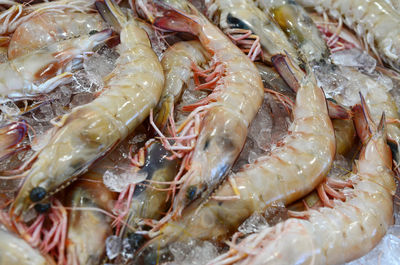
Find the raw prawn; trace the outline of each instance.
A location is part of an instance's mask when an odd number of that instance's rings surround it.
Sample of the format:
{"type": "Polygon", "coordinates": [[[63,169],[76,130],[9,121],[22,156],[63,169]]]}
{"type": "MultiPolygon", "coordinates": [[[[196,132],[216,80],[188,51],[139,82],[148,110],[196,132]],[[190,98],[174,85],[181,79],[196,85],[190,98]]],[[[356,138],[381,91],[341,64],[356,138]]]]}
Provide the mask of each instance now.
{"type": "Polygon", "coordinates": [[[105,255],[105,239],[112,234],[111,219],[100,210],[109,211],[112,209],[112,201],[116,198],[115,194],[108,189],[102,182],[102,177],[94,171],[90,171],[70,187],[67,193],[67,204],[70,208],[68,220],[67,245],[67,264],[79,264],[96,265],[101,263],[105,255]]]}
{"type": "Polygon", "coordinates": [[[33,97],[50,92],[60,84],[71,81],[72,74],[64,71],[73,59],[85,53],[90,51],[96,46],[104,42],[110,38],[112,30],[107,30],[90,36],[86,36],[79,38],[67,40],[53,44],[49,46],[10,61],[0,64],[0,100],[5,101],[8,99],[33,97]]]}
{"type": "Polygon", "coordinates": [[[201,239],[222,240],[234,232],[243,221],[255,212],[262,212],[272,204],[278,202],[288,204],[302,197],[315,188],[323,179],[325,175],[329,170],[335,154],[335,140],[334,133],[327,109],[323,92],[316,84],[311,72],[302,82],[296,98],[296,104],[293,110],[294,120],[289,133],[270,154],[260,158],[253,164],[244,167],[238,172],[230,176],[204,205],[197,208],[189,207],[184,211],[181,219],[169,222],[160,229],[158,236],[151,240],[138,257],[147,259],[155,258],[159,249],[165,251],[164,247],[174,241],[185,241],[191,238],[201,239]],[[146,252],[152,249],[156,252],[146,252]]]}
{"type": "Polygon", "coordinates": [[[372,51],[385,62],[398,71],[400,70],[400,30],[397,26],[400,22],[400,14],[389,4],[384,0],[357,0],[353,1],[341,0],[297,0],[298,3],[309,8],[313,8],[317,11],[327,13],[336,19],[341,20],[350,28],[354,30],[357,34],[372,51]]]}
{"type": "Polygon", "coordinates": [[[253,0],[206,0],[205,3],[207,7],[207,14],[210,20],[214,21],[219,27],[239,45],[246,44],[246,50],[248,50],[248,55],[253,61],[261,52],[262,61],[272,64],[272,56],[279,54],[288,54],[297,65],[301,63],[298,59],[298,54],[286,37],[283,31],[263,12],[254,4],[253,0]],[[253,37],[253,45],[249,39],[253,37]],[[258,42],[261,47],[256,47],[258,42]]]}
{"type": "Polygon", "coordinates": [[[325,60],[329,59],[329,50],[324,40],[320,37],[320,33],[317,27],[316,28],[309,16],[301,6],[296,5],[294,1],[280,0],[257,0],[258,4],[262,10],[272,16],[278,25],[285,31],[289,38],[297,48],[305,61],[309,63],[325,61],[325,60]]]}
{"type": "Polygon", "coordinates": [[[369,116],[364,102],[363,107],[364,113],[357,113],[355,118],[367,117],[365,121],[360,120],[356,122],[356,127],[361,138],[366,142],[355,165],[355,170],[351,180],[353,184],[353,188],[344,189],[345,201],[335,200],[331,201],[333,208],[323,207],[317,210],[309,210],[301,214],[303,219],[291,218],[272,227],[263,228],[260,232],[248,236],[239,243],[234,242],[230,244],[231,250],[209,263],[211,265],[234,264],[341,264],[359,257],[370,251],[381,239],[385,234],[388,228],[393,222],[393,197],[396,187],[392,170],[392,159],[390,149],[386,142],[385,119],[383,115],[379,126],[374,125],[372,120],[369,116]]]}
{"type": "MultiPolygon", "coordinates": [[[[332,115],[334,108],[328,106],[329,114],[331,118],[335,134],[336,144],[336,154],[344,155],[351,149],[355,142],[355,131],[352,120],[350,119],[350,115],[348,118],[341,114],[339,115],[332,115]]],[[[279,75],[271,68],[261,63],[255,63],[258,69],[262,78],[264,84],[266,88],[268,88],[267,92],[271,94],[271,90],[279,93],[277,94],[273,92],[277,99],[284,103],[286,107],[292,108],[295,94],[279,75]]],[[[328,104],[331,102],[327,100],[328,104]]]]}
{"type": "Polygon", "coordinates": [[[165,149],[159,141],[154,141],[147,149],[147,157],[144,165],[139,172],[147,175],[146,180],[137,185],[136,186],[127,223],[133,226],[137,226],[137,220],[142,219],[159,219],[162,217],[162,213],[166,211],[168,191],[168,184],[163,184],[173,180],[177,172],[177,161],[168,159],[172,154],[165,149]]]}
{"type": "Polygon", "coordinates": [[[51,45],[51,44],[59,41],[88,35],[89,33],[102,31],[106,26],[100,15],[93,13],[84,13],[72,12],[67,10],[61,13],[53,11],[54,12],[45,12],[32,17],[17,28],[10,39],[8,47],[8,60],[12,60],[38,49],[51,45]]]}
{"type": "Polygon", "coordinates": [[[85,12],[90,11],[93,6],[94,0],[56,0],[58,1],[47,2],[31,5],[22,4],[18,4],[12,5],[9,9],[5,10],[0,13],[0,35],[10,34],[14,32],[19,25],[38,14],[49,11],[61,12],[68,10],[73,10],[81,12],[85,12]]]}
{"type": "MultiPolygon", "coordinates": [[[[171,156],[171,153],[165,149],[161,143],[157,141],[152,141],[150,145],[146,149],[147,153],[145,163],[138,173],[146,175],[146,180],[138,183],[131,188],[126,190],[121,194],[117,204],[122,203],[122,199],[126,198],[127,202],[125,204],[129,207],[127,211],[122,213],[122,217],[125,217],[125,225],[119,234],[118,220],[113,223],[117,226],[117,232],[120,236],[128,238],[131,250],[136,251],[145,241],[143,234],[135,232],[142,230],[148,224],[160,219],[167,210],[168,206],[170,205],[168,183],[173,180],[178,170],[178,162],[176,159],[172,160],[167,159],[171,156]],[[128,195],[122,194],[127,192],[128,195]]],[[[121,208],[116,206],[116,209],[121,208]]]]}
{"type": "Polygon", "coordinates": [[[106,1],[107,7],[98,3],[98,7],[104,16],[112,16],[115,22],[119,24],[121,43],[118,47],[119,57],[116,63],[116,67],[109,75],[104,78],[105,86],[104,90],[96,99],[89,103],[75,108],[68,114],[62,117],[53,131],[50,139],[46,146],[36,154],[37,159],[28,171],[24,183],[11,207],[10,212],[12,216],[20,216],[35,204],[41,202],[58,191],[64,188],[84,172],[96,161],[100,159],[136,128],[149,114],[151,109],[155,107],[160,97],[164,81],[163,71],[161,65],[152,49],[146,33],[137,26],[137,22],[133,19],[127,19],[113,2],[106,1]]]}
{"type": "Polygon", "coordinates": [[[33,248],[26,242],[23,239],[12,233],[4,230],[1,227],[0,232],[0,264],[3,265],[53,265],[56,263],[48,256],[42,255],[39,251],[33,248]]]}
{"type": "Polygon", "coordinates": [[[199,135],[188,166],[189,169],[183,177],[183,183],[173,205],[174,210],[172,216],[176,214],[179,216],[183,208],[195,201],[200,203],[207,199],[210,195],[223,180],[242,149],[247,135],[248,126],[257,113],[263,98],[263,88],[261,79],[255,66],[225,35],[202,15],[189,2],[172,0],[159,5],[164,16],[156,17],[154,23],[157,27],[167,30],[194,33],[209,53],[213,55],[212,60],[215,70],[210,76],[210,82],[201,85],[198,89],[203,88],[214,90],[211,94],[200,102],[185,107],[186,110],[192,110],[196,113],[202,109],[207,110],[202,121],[199,135]]]}
{"type": "MultiPolygon", "coordinates": [[[[313,40],[315,44],[321,44],[304,46],[300,44],[296,46],[304,56],[304,60],[313,65],[315,74],[326,94],[326,95],[345,107],[350,107],[360,102],[358,95],[360,91],[365,97],[367,103],[370,107],[372,116],[375,122],[378,122],[382,111],[384,111],[388,120],[387,130],[388,138],[394,145],[397,150],[400,143],[400,125],[396,122],[400,117],[395,103],[387,88],[382,84],[369,76],[351,68],[339,67],[330,63],[329,59],[329,49],[327,57],[322,56],[315,59],[316,54],[326,54],[327,45],[321,43],[323,40],[317,28],[302,7],[291,3],[286,3],[286,0],[259,0],[265,4],[269,1],[275,2],[270,6],[266,6],[266,11],[273,12],[273,16],[286,31],[292,40],[302,39],[313,40]],[[302,15],[308,23],[302,23],[299,19],[302,15]],[[344,91],[339,92],[331,89],[336,86],[344,91]],[[327,73],[329,73],[329,78],[327,78],[327,73]],[[289,10],[289,12],[284,11],[289,10]]],[[[398,160],[398,153],[394,153],[397,162],[398,160]]]]}
{"type": "Polygon", "coordinates": [[[167,122],[168,117],[171,113],[171,109],[175,103],[179,100],[183,92],[185,85],[187,86],[192,72],[192,65],[203,66],[210,60],[210,56],[198,41],[188,41],[186,42],[178,42],[167,49],[164,54],[161,63],[163,67],[166,78],[165,79],[165,83],[161,98],[155,111],[155,123],[160,128],[164,128],[167,122]]]}

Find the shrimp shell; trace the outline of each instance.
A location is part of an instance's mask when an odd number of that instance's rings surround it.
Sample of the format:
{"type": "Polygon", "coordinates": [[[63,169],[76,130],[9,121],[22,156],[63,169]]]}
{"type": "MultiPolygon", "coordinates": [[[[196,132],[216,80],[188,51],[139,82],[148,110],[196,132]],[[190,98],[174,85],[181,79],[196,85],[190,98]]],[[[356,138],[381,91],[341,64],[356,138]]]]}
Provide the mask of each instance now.
{"type": "Polygon", "coordinates": [[[11,60],[56,42],[67,39],[88,35],[90,32],[102,30],[107,27],[99,14],[83,13],[72,12],[68,10],[62,13],[54,12],[47,12],[34,16],[19,26],[12,35],[8,48],[8,59],[11,60]]]}
{"type": "Polygon", "coordinates": [[[156,19],[155,24],[162,28],[177,31],[188,31],[197,35],[201,43],[212,56],[213,63],[220,64],[223,68],[223,72],[213,91],[207,111],[202,121],[202,127],[199,134],[190,164],[190,168],[184,177],[186,179],[174,201],[174,209],[179,216],[182,209],[196,200],[200,203],[207,199],[210,195],[223,180],[239,154],[245,142],[249,125],[255,116],[261,104],[264,92],[261,79],[255,66],[223,33],[202,15],[188,2],[180,0],[172,0],[167,2],[181,11],[174,10],[170,7],[169,14],[156,19]],[[175,25],[182,24],[186,25],[186,29],[175,25]]]}
{"type": "Polygon", "coordinates": [[[240,28],[241,29],[249,29],[260,38],[260,43],[263,50],[263,60],[267,62],[271,63],[271,57],[278,54],[289,54],[293,61],[294,59],[297,66],[301,63],[297,58],[298,56],[296,51],[286,37],[284,33],[273,21],[270,17],[259,9],[252,0],[207,0],[205,2],[208,8],[208,18],[216,21],[221,29],[228,33],[230,29],[240,28]],[[219,18],[214,14],[219,12],[219,18]]]}
{"type": "Polygon", "coordinates": [[[350,1],[346,0],[297,0],[298,3],[306,7],[314,8],[318,12],[325,12],[337,19],[342,19],[345,24],[356,32],[359,37],[363,39],[365,44],[369,46],[373,52],[385,62],[398,71],[400,70],[400,29],[398,26],[400,23],[400,14],[389,4],[384,0],[354,0],[350,1]]]}
{"type": "Polygon", "coordinates": [[[106,41],[111,36],[112,30],[107,30],[90,36],[84,36],[80,38],[66,40],[56,43],[44,48],[32,52],[16,59],[0,64],[0,100],[8,100],[5,98],[32,97],[44,93],[50,92],[60,84],[71,80],[72,74],[67,72],[62,73],[63,70],[66,70],[68,63],[78,56],[93,49],[97,45],[106,41]]]}
{"type": "Polygon", "coordinates": [[[281,0],[257,0],[259,7],[265,12],[271,15],[279,26],[285,31],[288,37],[305,58],[303,60],[310,63],[316,61],[325,61],[329,59],[329,50],[325,42],[321,37],[320,32],[311,19],[302,7],[293,3],[293,1],[281,0]]]}
{"type": "Polygon", "coordinates": [[[12,5],[9,9],[5,10],[0,13],[0,35],[8,34],[12,33],[24,22],[36,15],[48,11],[61,12],[61,13],[67,10],[74,10],[80,12],[86,12],[90,11],[93,5],[94,0],[59,0],[55,1],[47,2],[31,5],[20,4],[12,5]]]}
{"type": "Polygon", "coordinates": [[[146,33],[138,25],[136,21],[132,19],[128,20],[119,13],[113,3],[106,1],[121,26],[120,38],[122,43],[118,46],[119,57],[116,63],[116,67],[109,75],[104,78],[105,88],[101,95],[91,102],[87,104],[73,109],[71,113],[62,117],[58,127],[54,128],[53,134],[48,144],[37,154],[37,158],[30,169],[23,185],[11,207],[10,211],[12,215],[20,216],[35,203],[43,200],[65,187],[87,170],[89,166],[101,158],[111,150],[138,126],[149,114],[151,109],[155,107],[160,97],[164,81],[163,71],[160,63],[152,48],[146,33]]]}
{"type": "Polygon", "coordinates": [[[210,60],[210,56],[206,50],[201,45],[198,41],[188,41],[186,42],[179,42],[174,44],[165,51],[163,58],[161,62],[166,77],[165,84],[160,101],[155,111],[156,115],[155,121],[157,126],[161,128],[165,126],[173,104],[177,103],[189,81],[193,70],[191,68],[192,64],[202,66],[206,64],[206,62],[210,60]]]}
{"type": "Polygon", "coordinates": [[[85,178],[77,181],[72,185],[67,194],[68,205],[72,208],[69,214],[68,220],[67,249],[67,260],[72,264],[77,261],[77,264],[95,265],[100,264],[105,255],[105,239],[112,234],[111,219],[104,214],[95,210],[97,208],[109,211],[112,209],[112,202],[116,197],[102,182],[102,176],[91,171],[81,177],[85,178]]]}
{"type": "Polygon", "coordinates": [[[302,82],[302,85],[297,93],[296,104],[293,111],[294,121],[290,128],[290,132],[282,141],[269,155],[259,158],[255,163],[242,168],[239,172],[230,176],[204,205],[197,208],[189,207],[184,211],[181,219],[169,222],[160,229],[160,235],[150,241],[139,257],[152,258],[151,249],[166,251],[164,247],[174,241],[186,241],[191,238],[206,240],[222,240],[234,232],[243,221],[255,212],[261,212],[276,202],[288,204],[302,197],[315,188],[322,180],[330,168],[335,154],[335,137],[322,90],[316,85],[312,75],[308,75],[302,82]]]}
{"type": "Polygon", "coordinates": [[[340,264],[357,258],[369,252],[381,239],[385,234],[388,228],[393,222],[393,197],[396,187],[392,170],[392,161],[390,149],[386,142],[385,133],[382,129],[375,133],[363,148],[356,164],[355,174],[351,178],[354,188],[346,190],[346,201],[335,200],[333,208],[324,207],[317,210],[310,210],[306,212],[306,220],[291,218],[272,227],[265,228],[260,232],[249,236],[237,244],[233,242],[231,251],[211,261],[208,265],[233,264],[333,264],[340,264]]]}
{"type": "Polygon", "coordinates": [[[47,256],[43,256],[39,251],[33,248],[24,240],[20,238],[16,235],[10,232],[6,231],[1,228],[0,231],[0,265],[55,265],[55,262],[51,258],[47,256]]]}

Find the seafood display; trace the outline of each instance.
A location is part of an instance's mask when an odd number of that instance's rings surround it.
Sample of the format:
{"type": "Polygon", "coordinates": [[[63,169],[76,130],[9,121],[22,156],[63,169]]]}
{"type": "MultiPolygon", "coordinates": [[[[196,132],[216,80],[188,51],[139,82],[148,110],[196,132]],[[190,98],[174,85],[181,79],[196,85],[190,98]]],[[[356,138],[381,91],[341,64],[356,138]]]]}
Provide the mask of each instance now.
{"type": "Polygon", "coordinates": [[[128,0],[42,0],[26,1],[0,0],[0,264],[52,264],[63,265],[140,264],[211,265],[244,264],[338,264],[351,265],[400,264],[400,190],[397,186],[400,174],[400,61],[399,2],[395,0],[128,0]]]}

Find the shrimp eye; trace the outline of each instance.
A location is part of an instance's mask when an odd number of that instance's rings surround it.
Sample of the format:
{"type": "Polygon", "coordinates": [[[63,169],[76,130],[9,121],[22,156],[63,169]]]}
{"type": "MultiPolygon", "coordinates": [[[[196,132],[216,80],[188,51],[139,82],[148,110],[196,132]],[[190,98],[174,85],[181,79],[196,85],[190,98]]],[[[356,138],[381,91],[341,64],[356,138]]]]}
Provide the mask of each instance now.
{"type": "Polygon", "coordinates": [[[196,194],[197,190],[197,187],[193,185],[194,186],[190,186],[187,191],[187,199],[191,201],[195,199],[196,194]]]}
{"type": "Polygon", "coordinates": [[[137,250],[138,249],[145,243],[146,239],[143,235],[135,233],[132,233],[128,235],[128,240],[129,244],[133,250],[137,250]]]}
{"type": "Polygon", "coordinates": [[[50,205],[49,203],[42,204],[38,203],[40,204],[36,204],[34,207],[37,213],[44,213],[49,211],[51,206],[50,205]]]}
{"type": "Polygon", "coordinates": [[[98,31],[96,30],[91,30],[89,33],[90,36],[98,33],[98,31]]]}
{"type": "Polygon", "coordinates": [[[32,189],[30,193],[30,199],[32,202],[36,202],[40,201],[45,198],[45,197],[47,193],[45,189],[41,187],[36,187],[32,189]]]}

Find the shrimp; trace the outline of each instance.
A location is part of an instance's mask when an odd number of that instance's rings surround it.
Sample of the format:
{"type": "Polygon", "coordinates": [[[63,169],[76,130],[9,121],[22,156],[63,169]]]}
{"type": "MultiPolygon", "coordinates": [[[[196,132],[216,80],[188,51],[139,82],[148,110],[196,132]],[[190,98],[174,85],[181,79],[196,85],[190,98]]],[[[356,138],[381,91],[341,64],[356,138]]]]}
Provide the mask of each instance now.
{"type": "Polygon", "coordinates": [[[101,31],[106,27],[100,15],[99,14],[81,13],[66,11],[62,13],[54,12],[47,12],[34,16],[22,24],[16,29],[11,38],[8,47],[8,59],[11,60],[29,53],[35,50],[40,49],[53,43],[73,37],[77,37],[87,35],[92,32],[101,31]]]}
{"type": "Polygon", "coordinates": [[[166,78],[165,86],[162,93],[161,99],[155,111],[155,122],[158,127],[162,129],[165,126],[172,107],[181,97],[185,84],[187,85],[191,76],[192,64],[199,66],[205,65],[210,59],[210,56],[198,41],[190,41],[186,42],[179,42],[170,47],[165,53],[161,62],[163,67],[166,78]]]}
{"type": "MultiPolygon", "coordinates": [[[[322,50],[326,51],[326,45],[319,45],[309,46],[297,45],[303,55],[305,60],[314,66],[315,75],[325,91],[326,95],[345,107],[351,107],[359,102],[358,97],[359,91],[363,94],[367,102],[371,109],[371,114],[375,122],[379,122],[380,114],[384,110],[388,121],[387,130],[388,138],[398,150],[400,143],[400,125],[396,122],[400,117],[395,102],[385,86],[371,77],[350,68],[340,67],[331,64],[327,58],[322,57],[318,60],[315,59],[315,54],[325,54],[326,52],[321,53],[322,50]],[[339,87],[341,86],[345,89],[339,94],[334,88],[332,92],[332,87],[339,87]],[[325,73],[330,73],[328,79],[325,73]]],[[[284,28],[287,28],[287,32],[292,40],[301,39],[310,39],[315,40],[315,43],[320,43],[317,39],[323,40],[316,27],[301,6],[286,3],[286,0],[273,0],[275,4],[271,6],[266,6],[266,10],[272,12],[275,20],[282,22],[278,23],[284,28]],[[308,25],[298,20],[299,16],[303,16],[305,20],[309,21],[308,25]],[[310,30],[303,29],[306,25],[310,30]],[[284,12],[284,10],[291,10],[291,12],[284,12]]],[[[399,161],[398,152],[394,154],[396,161],[399,161]]],[[[262,0],[265,4],[268,0],[262,0]]]]}
{"type": "MultiPolygon", "coordinates": [[[[272,64],[285,81],[290,85],[297,82],[292,81],[293,77],[301,80],[303,73],[300,68],[304,67],[301,59],[294,48],[278,25],[265,13],[260,10],[252,0],[207,0],[206,3],[208,7],[209,18],[214,20],[235,43],[254,61],[259,56],[265,63],[272,64]],[[276,57],[286,58],[285,54],[291,58],[291,62],[298,66],[291,68],[295,75],[291,72],[287,73],[285,65],[276,63],[276,57]]],[[[297,86],[292,88],[296,90],[297,86]]]]}
{"type": "Polygon", "coordinates": [[[147,149],[147,157],[144,165],[139,172],[147,175],[146,180],[135,187],[135,191],[133,195],[133,203],[131,204],[130,215],[128,218],[128,224],[134,226],[138,218],[153,219],[160,219],[165,210],[168,192],[161,189],[167,189],[166,184],[157,184],[157,182],[166,183],[173,180],[177,172],[177,161],[167,159],[172,154],[163,147],[161,143],[157,141],[152,143],[147,149]]]}
{"type": "MultiPolygon", "coordinates": [[[[344,189],[345,201],[337,200],[331,201],[333,208],[325,207],[314,210],[309,210],[302,214],[304,219],[291,218],[273,227],[264,228],[258,233],[250,235],[238,243],[232,242],[230,251],[208,263],[214,265],[229,264],[341,264],[359,257],[370,251],[381,239],[385,234],[388,228],[393,222],[393,197],[396,187],[392,170],[392,159],[390,149],[386,142],[385,119],[383,114],[380,124],[377,128],[369,116],[364,101],[361,113],[357,111],[356,117],[366,117],[366,120],[359,120],[355,122],[358,133],[365,142],[351,178],[353,188],[344,189]]],[[[360,110],[360,105],[356,108],[360,110]]]]}
{"type": "Polygon", "coordinates": [[[261,9],[270,14],[281,28],[285,31],[289,38],[299,50],[300,50],[304,60],[309,63],[324,61],[328,59],[330,53],[325,41],[320,36],[319,30],[314,26],[312,21],[308,15],[302,7],[295,4],[294,1],[278,0],[258,0],[258,3],[261,9]]]}
{"type": "MultiPolygon", "coordinates": [[[[117,234],[128,239],[131,251],[136,251],[145,242],[145,238],[142,233],[136,233],[141,230],[145,225],[161,218],[166,211],[169,205],[169,186],[167,183],[173,180],[178,170],[178,160],[168,160],[171,153],[165,149],[160,141],[153,141],[147,149],[147,155],[145,163],[138,173],[142,174],[146,174],[146,180],[136,184],[133,189],[128,189],[127,192],[131,193],[128,197],[127,203],[129,208],[126,213],[125,224],[120,233],[118,225],[115,221],[114,223],[117,227],[117,234]]],[[[117,203],[121,202],[121,194],[117,203]]]]}
{"type": "MultiPolygon", "coordinates": [[[[355,142],[355,131],[352,120],[348,117],[344,115],[333,115],[332,112],[334,111],[333,107],[329,106],[330,101],[327,101],[330,118],[332,119],[332,124],[334,129],[336,141],[336,153],[340,155],[345,155],[353,146],[355,142]]],[[[295,98],[295,94],[279,75],[271,68],[261,63],[255,63],[258,69],[262,78],[264,85],[271,90],[278,92],[278,99],[281,100],[280,95],[284,96],[290,100],[289,107],[292,108],[291,101],[295,98]]],[[[284,103],[286,106],[287,99],[284,103]]]]}
{"type": "Polygon", "coordinates": [[[33,248],[26,242],[13,233],[6,231],[1,228],[0,231],[0,264],[3,265],[55,265],[55,262],[48,256],[43,255],[37,250],[33,248]]]}
{"type": "MultiPolygon", "coordinates": [[[[347,49],[356,48],[361,50],[365,50],[367,49],[364,45],[354,33],[342,25],[342,23],[327,17],[328,16],[322,16],[319,14],[314,12],[309,14],[309,16],[320,31],[328,46],[331,52],[332,53],[343,50],[347,49]]],[[[379,60],[379,57],[376,57],[374,54],[370,53],[370,55],[379,60]]]]}
{"type": "Polygon", "coordinates": [[[347,26],[355,31],[359,37],[363,39],[365,45],[371,49],[374,53],[393,68],[398,71],[400,70],[400,30],[397,26],[400,22],[400,14],[389,4],[384,0],[371,0],[367,1],[361,0],[352,1],[340,0],[298,0],[298,3],[306,7],[314,8],[317,12],[326,12],[334,18],[343,21],[347,26]]]}
{"type": "Polygon", "coordinates": [[[63,72],[70,61],[86,52],[90,51],[96,46],[104,42],[110,38],[112,30],[106,30],[90,36],[67,40],[53,44],[49,46],[10,61],[0,64],[0,96],[4,102],[8,99],[31,97],[50,92],[60,84],[71,81],[72,74],[68,72],[63,72]]]}
{"type": "Polygon", "coordinates": [[[112,234],[111,219],[103,214],[100,210],[110,211],[112,208],[112,201],[116,198],[115,194],[106,188],[102,182],[102,176],[91,170],[83,176],[83,179],[77,181],[71,186],[67,194],[68,205],[71,209],[69,213],[68,221],[67,246],[67,264],[91,264],[95,265],[100,264],[105,255],[105,239],[112,234]],[[98,208],[99,211],[94,211],[98,208]]]}
{"type": "Polygon", "coordinates": [[[335,154],[335,137],[322,90],[316,84],[311,72],[301,82],[301,86],[297,94],[296,101],[293,112],[294,120],[287,135],[270,154],[260,158],[253,164],[245,166],[238,172],[230,176],[204,205],[198,208],[189,207],[184,211],[181,219],[167,223],[158,231],[159,235],[151,240],[146,247],[139,253],[138,258],[154,258],[154,252],[146,252],[152,248],[165,250],[165,246],[174,241],[184,241],[192,238],[201,239],[222,240],[234,232],[243,221],[255,212],[261,212],[276,202],[288,204],[304,196],[318,185],[323,179],[330,168],[335,154]]]}
{"type": "MultiPolygon", "coordinates": [[[[246,30],[250,32],[248,34],[256,34],[255,41],[260,43],[262,51],[262,57],[263,61],[272,64],[271,56],[288,53],[292,59],[298,65],[300,64],[297,53],[280,28],[264,13],[254,4],[253,0],[207,0],[205,3],[207,7],[209,19],[213,20],[226,33],[233,38],[233,40],[240,44],[247,39],[243,36],[234,36],[235,34],[244,35],[246,30]]],[[[256,46],[250,46],[249,57],[254,60],[256,55],[257,55],[256,46]]]]}
{"type": "Polygon", "coordinates": [[[5,10],[0,13],[0,35],[10,34],[14,32],[19,25],[38,14],[49,11],[59,12],[63,12],[67,10],[73,10],[81,12],[85,12],[90,11],[93,5],[94,0],[88,0],[90,1],[82,0],[58,0],[56,1],[48,2],[37,4],[32,5],[18,4],[12,5],[9,9],[5,10]]]}
{"type": "Polygon", "coordinates": [[[238,156],[245,142],[249,125],[261,105],[263,97],[263,88],[261,79],[255,66],[223,33],[202,15],[189,2],[172,0],[171,2],[161,4],[163,16],[155,18],[154,23],[157,27],[168,30],[194,33],[209,53],[213,55],[212,60],[215,70],[210,76],[210,83],[202,84],[202,88],[214,89],[212,93],[200,102],[185,107],[186,111],[195,109],[192,113],[207,110],[202,120],[199,136],[191,156],[189,169],[183,177],[183,183],[173,205],[174,210],[170,216],[179,216],[183,208],[195,201],[200,203],[207,199],[216,188],[224,179],[238,156]],[[180,12],[167,4],[179,7],[180,12]]]}
{"type": "Polygon", "coordinates": [[[36,203],[41,202],[58,191],[64,188],[87,170],[89,166],[101,158],[111,150],[137,127],[149,114],[151,109],[155,107],[160,97],[164,81],[163,71],[160,62],[152,49],[146,33],[139,28],[135,20],[126,18],[112,2],[106,1],[107,7],[97,3],[104,15],[113,15],[119,24],[121,44],[117,46],[120,56],[116,63],[116,67],[109,75],[104,78],[105,87],[103,92],[90,103],[75,108],[68,114],[62,117],[53,131],[51,138],[46,146],[36,154],[36,160],[28,171],[24,183],[11,207],[10,212],[11,216],[21,216],[36,203]]]}

